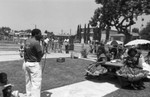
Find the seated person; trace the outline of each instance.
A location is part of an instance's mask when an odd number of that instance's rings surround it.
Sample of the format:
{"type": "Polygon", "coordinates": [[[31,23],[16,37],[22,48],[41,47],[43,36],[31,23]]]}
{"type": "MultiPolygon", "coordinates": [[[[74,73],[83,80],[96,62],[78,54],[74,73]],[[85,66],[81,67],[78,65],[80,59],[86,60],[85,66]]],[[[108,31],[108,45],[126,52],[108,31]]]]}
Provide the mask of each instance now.
{"type": "Polygon", "coordinates": [[[89,74],[93,76],[100,76],[98,75],[103,74],[107,73],[107,69],[104,67],[100,65],[104,63],[108,60],[107,59],[105,54],[101,54],[98,58],[96,64],[95,62],[89,65],[86,70],[87,74],[89,75],[89,74]]]}
{"type": "Polygon", "coordinates": [[[97,62],[103,63],[107,61],[107,56],[104,54],[102,54],[98,57],[97,62]]]}
{"type": "Polygon", "coordinates": [[[147,76],[148,79],[150,79],[150,65],[147,63],[146,62],[143,55],[141,53],[141,56],[140,56],[138,65],[141,67],[143,68],[141,69],[148,71],[149,72],[147,76]]]}
{"type": "Polygon", "coordinates": [[[114,56],[113,59],[116,59],[117,58],[118,50],[116,45],[115,45],[110,49],[110,53],[114,56]]]}
{"type": "Polygon", "coordinates": [[[110,53],[108,52],[110,51],[106,51],[106,55],[105,53],[107,60],[107,61],[111,61],[113,59],[113,55],[110,53]]]}
{"type": "Polygon", "coordinates": [[[150,51],[149,51],[145,58],[146,58],[147,63],[150,64],[150,51]]]}
{"type": "Polygon", "coordinates": [[[24,57],[24,47],[25,46],[21,45],[19,51],[21,59],[22,58],[24,57]]]}
{"type": "Polygon", "coordinates": [[[119,45],[118,48],[118,57],[120,60],[122,55],[124,51],[124,50],[122,45],[119,45]]]}
{"type": "Polygon", "coordinates": [[[121,68],[121,69],[117,71],[117,75],[127,79],[127,81],[132,82],[127,84],[131,86],[135,89],[140,89],[144,88],[144,84],[142,80],[141,79],[145,78],[147,76],[148,72],[149,71],[143,70],[143,67],[141,63],[140,64],[141,57],[142,59],[141,53],[136,50],[137,49],[132,48],[130,49],[129,49],[127,53],[128,55],[125,61],[124,60],[125,66],[121,68]]]}

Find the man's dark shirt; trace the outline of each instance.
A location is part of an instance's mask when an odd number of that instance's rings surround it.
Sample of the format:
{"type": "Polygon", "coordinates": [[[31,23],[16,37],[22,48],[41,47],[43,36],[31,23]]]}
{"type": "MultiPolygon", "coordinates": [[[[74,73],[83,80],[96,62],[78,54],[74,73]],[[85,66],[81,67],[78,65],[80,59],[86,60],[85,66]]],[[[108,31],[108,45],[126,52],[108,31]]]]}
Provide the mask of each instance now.
{"type": "Polygon", "coordinates": [[[41,48],[40,42],[36,40],[33,38],[29,39],[28,39],[25,44],[24,53],[24,58],[26,62],[40,62],[43,55],[42,46],[41,48]]]}

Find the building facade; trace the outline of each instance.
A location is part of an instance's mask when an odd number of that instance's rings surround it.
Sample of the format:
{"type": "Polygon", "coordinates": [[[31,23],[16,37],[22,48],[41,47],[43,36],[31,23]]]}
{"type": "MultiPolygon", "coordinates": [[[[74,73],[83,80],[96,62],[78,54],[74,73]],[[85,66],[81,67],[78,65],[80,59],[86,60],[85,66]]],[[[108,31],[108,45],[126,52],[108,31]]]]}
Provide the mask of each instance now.
{"type": "MultiPolygon", "coordinates": [[[[106,30],[102,31],[101,32],[101,37],[100,35],[97,28],[90,28],[89,33],[89,37],[90,38],[86,38],[86,39],[90,39],[86,41],[92,41],[99,40],[99,37],[102,42],[105,42],[106,38],[106,30]]],[[[119,34],[118,31],[114,30],[110,30],[109,36],[109,40],[107,41],[118,40],[124,42],[125,38],[125,35],[123,34],[119,34]]],[[[132,37],[132,40],[137,39],[139,38],[139,34],[137,33],[131,33],[132,37]]],[[[82,40],[85,39],[85,38],[83,37],[88,37],[88,36],[83,36],[85,35],[84,32],[85,34],[84,30],[85,31],[83,27],[81,31],[82,31],[81,34],[82,32],[81,36],[82,34],[82,40]]]]}

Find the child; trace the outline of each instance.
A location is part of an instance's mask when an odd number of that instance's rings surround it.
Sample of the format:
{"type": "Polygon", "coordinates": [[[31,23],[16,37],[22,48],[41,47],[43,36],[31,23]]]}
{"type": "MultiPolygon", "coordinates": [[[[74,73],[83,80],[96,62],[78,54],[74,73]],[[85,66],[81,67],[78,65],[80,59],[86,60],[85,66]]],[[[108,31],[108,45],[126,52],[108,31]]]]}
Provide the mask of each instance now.
{"type": "Polygon", "coordinates": [[[12,96],[15,97],[19,97],[19,92],[17,91],[13,91],[12,93],[12,85],[10,84],[8,84],[7,74],[3,72],[1,73],[0,74],[0,97],[12,97],[12,96]],[[3,95],[4,96],[2,96],[2,95],[3,95]]]}
{"type": "Polygon", "coordinates": [[[7,75],[7,74],[2,72],[1,74],[0,72],[0,85],[1,89],[0,93],[2,93],[0,95],[4,95],[0,97],[11,97],[12,88],[11,84],[8,84],[7,75]]]}
{"type": "Polygon", "coordinates": [[[21,45],[19,50],[20,54],[20,57],[23,58],[24,52],[24,47],[25,46],[21,45]]]}

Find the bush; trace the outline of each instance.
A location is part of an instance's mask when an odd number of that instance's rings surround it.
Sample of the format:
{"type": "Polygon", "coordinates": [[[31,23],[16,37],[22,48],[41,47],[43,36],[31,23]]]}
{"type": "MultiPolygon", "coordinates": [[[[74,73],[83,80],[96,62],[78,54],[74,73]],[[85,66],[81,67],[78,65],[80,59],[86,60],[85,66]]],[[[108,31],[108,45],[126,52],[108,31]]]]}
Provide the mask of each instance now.
{"type": "Polygon", "coordinates": [[[81,54],[83,58],[87,58],[88,53],[87,50],[88,49],[82,49],[81,54]]]}

